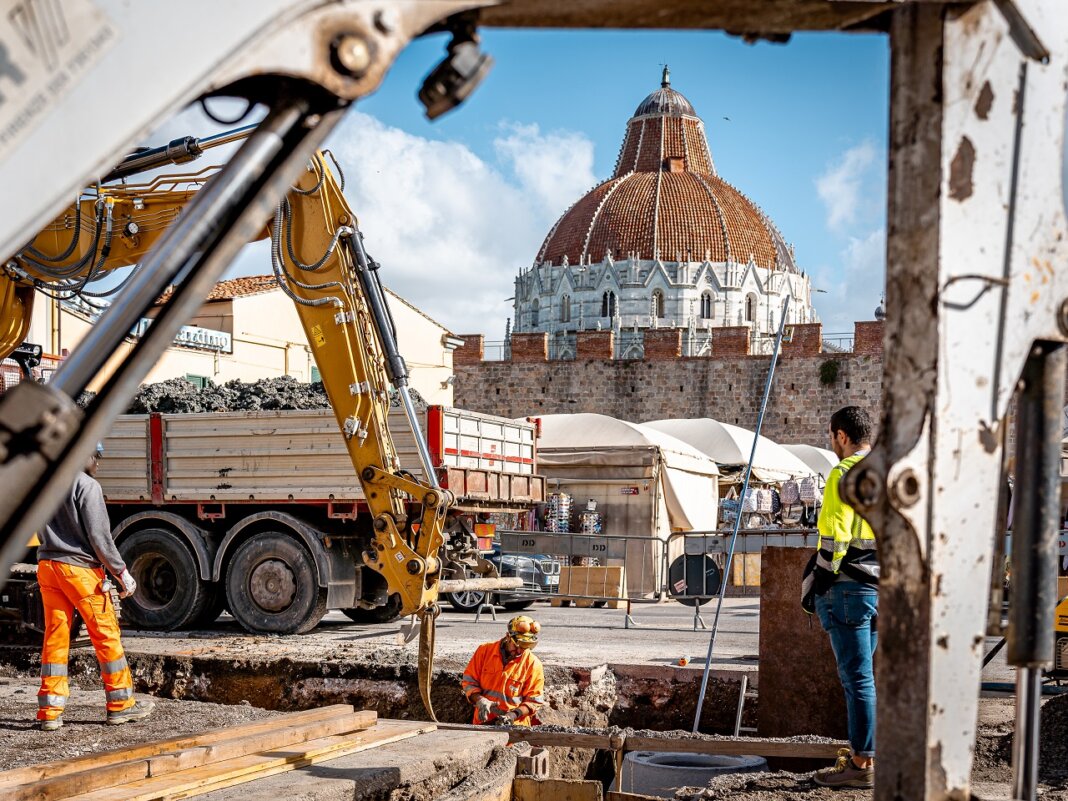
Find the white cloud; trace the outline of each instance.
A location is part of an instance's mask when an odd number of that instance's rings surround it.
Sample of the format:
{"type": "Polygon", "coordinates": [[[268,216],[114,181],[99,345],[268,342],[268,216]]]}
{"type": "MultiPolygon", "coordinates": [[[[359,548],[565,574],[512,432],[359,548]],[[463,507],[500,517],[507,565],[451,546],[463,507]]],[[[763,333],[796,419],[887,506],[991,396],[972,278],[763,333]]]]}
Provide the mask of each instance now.
{"type": "Polygon", "coordinates": [[[593,143],[584,135],[571,132],[556,132],[542,135],[538,124],[522,125],[515,122],[501,125],[504,135],[497,138],[494,143],[498,158],[507,164],[522,187],[530,191],[541,204],[546,213],[556,216],[588,191],[597,182],[593,170],[594,152],[593,143]]]}
{"type": "Polygon", "coordinates": [[[813,285],[824,291],[814,296],[814,302],[821,317],[825,334],[852,333],[854,320],[874,320],[874,310],[880,304],[885,284],[885,229],[880,227],[860,236],[849,238],[841,252],[839,266],[835,268],[823,267],[813,272],[813,285]]]}
{"type": "MultiPolygon", "coordinates": [[[[502,123],[493,145],[496,162],[484,160],[462,143],[427,139],[386,125],[368,115],[353,110],[329,138],[327,146],[334,151],[347,179],[345,194],[358,217],[369,252],[382,264],[384,283],[456,333],[484,333],[489,341],[503,339],[506,318],[511,317],[514,279],[520,268],[529,265],[557,217],[596,182],[593,170],[593,143],[585,135],[566,131],[542,132],[537,124],[502,123]]],[[[193,105],[158,128],[148,140],[153,145],[181,135],[207,136],[222,130],[193,105]]],[[[268,243],[259,241],[242,249],[226,276],[270,273],[268,243]]],[[[211,151],[195,168],[227,159],[236,147],[230,146],[211,151]]],[[[232,116],[234,108],[213,109],[232,116]]]]}
{"type": "MultiPolygon", "coordinates": [[[[582,136],[566,133],[541,134],[536,126],[507,126],[495,145],[504,167],[487,162],[461,143],[426,139],[386,125],[364,113],[352,112],[328,141],[347,178],[345,193],[358,217],[368,250],[382,265],[384,283],[456,333],[484,333],[489,341],[503,339],[506,318],[511,316],[514,279],[521,267],[529,265],[557,216],[592,184],[592,143],[582,136]]],[[[267,272],[270,263],[244,253],[231,273],[267,272]]]]}
{"type": "Polygon", "coordinates": [[[875,163],[876,149],[871,142],[866,141],[845,151],[839,160],[830,166],[816,181],[817,193],[827,208],[827,224],[830,229],[837,230],[856,222],[861,215],[862,206],[867,199],[864,194],[866,180],[870,167],[875,163]]]}

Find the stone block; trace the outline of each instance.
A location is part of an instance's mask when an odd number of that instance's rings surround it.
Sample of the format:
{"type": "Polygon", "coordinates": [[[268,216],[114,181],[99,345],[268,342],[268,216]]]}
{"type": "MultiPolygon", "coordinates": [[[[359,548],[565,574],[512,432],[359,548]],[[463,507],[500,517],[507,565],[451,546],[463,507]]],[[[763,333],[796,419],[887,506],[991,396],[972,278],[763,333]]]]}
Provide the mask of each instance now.
{"type": "Polygon", "coordinates": [[[511,355],[511,363],[522,363],[546,362],[548,358],[548,333],[517,333],[513,332],[510,339],[511,355]]]}
{"type": "Polygon", "coordinates": [[[587,360],[612,359],[614,354],[614,331],[610,330],[580,331],[576,333],[576,359],[587,360]]]}
{"type": "Polygon", "coordinates": [[[882,354],[883,348],[884,323],[879,321],[859,321],[854,323],[854,341],[853,354],[882,354]]]}
{"type": "Polygon", "coordinates": [[[814,735],[843,739],[847,737],[845,700],[829,638],[816,618],[809,616],[800,606],[803,570],[812,554],[812,549],[768,546],[763,549],[761,568],[759,655],[760,702],[758,706],[758,734],[762,737],[788,737],[798,735],[814,735]]]}
{"type": "Polygon", "coordinates": [[[717,359],[735,358],[741,356],[747,356],[750,352],[750,339],[751,329],[746,326],[714,328],[711,331],[711,350],[712,358],[717,359]]]}
{"type": "Polygon", "coordinates": [[[677,328],[667,328],[663,329],[647,329],[644,333],[644,359],[649,360],[659,360],[676,359],[682,356],[682,330],[677,328]]]}
{"type": "Polygon", "coordinates": [[[464,340],[464,345],[453,352],[453,365],[477,364],[482,362],[484,358],[484,345],[485,339],[483,335],[462,335],[458,338],[464,340]]]}
{"type": "Polygon", "coordinates": [[[789,341],[784,337],[782,345],[782,356],[807,356],[816,355],[822,352],[822,323],[810,323],[808,324],[798,324],[787,326],[787,330],[791,335],[789,341]]]}

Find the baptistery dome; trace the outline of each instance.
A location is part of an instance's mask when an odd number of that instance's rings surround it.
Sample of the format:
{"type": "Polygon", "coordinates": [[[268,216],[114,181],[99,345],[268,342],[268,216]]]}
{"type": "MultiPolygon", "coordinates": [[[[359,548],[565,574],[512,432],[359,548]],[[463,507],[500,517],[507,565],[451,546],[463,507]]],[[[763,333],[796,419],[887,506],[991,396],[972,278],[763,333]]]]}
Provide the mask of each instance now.
{"type": "Polygon", "coordinates": [[[808,279],[797,266],[793,251],[769,217],[737,188],[719,176],[710,150],[704,124],[687,98],[671,86],[670,72],[664,68],[660,87],[640,102],[628,122],[612,176],[590,190],[564,213],[548,233],[530,268],[521,272],[516,285],[516,331],[546,331],[558,338],[551,350],[566,358],[569,352],[567,337],[579,330],[610,327],[631,335],[619,339],[620,356],[636,355],[641,351],[640,332],[650,327],[688,328],[687,356],[707,352],[710,327],[749,325],[757,336],[775,330],[785,293],[793,296],[788,322],[814,322],[808,279]]]}

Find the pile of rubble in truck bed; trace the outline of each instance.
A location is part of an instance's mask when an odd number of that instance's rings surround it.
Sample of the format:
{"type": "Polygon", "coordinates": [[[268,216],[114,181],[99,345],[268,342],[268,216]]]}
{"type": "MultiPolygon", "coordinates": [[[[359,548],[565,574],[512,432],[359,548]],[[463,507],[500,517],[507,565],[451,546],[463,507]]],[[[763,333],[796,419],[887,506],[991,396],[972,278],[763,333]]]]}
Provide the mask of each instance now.
{"type": "MultiPolygon", "coordinates": [[[[233,380],[220,384],[209,381],[201,388],[184,379],[177,378],[140,386],[127,411],[132,414],[143,414],[151,412],[172,413],[191,413],[270,410],[304,410],[330,408],[322,382],[305,383],[288,376],[249,382],[233,380]]],[[[410,390],[417,409],[425,409],[427,404],[417,391],[410,390]]],[[[94,398],[94,393],[83,393],[78,400],[80,406],[85,406],[94,398]]],[[[391,390],[391,406],[397,406],[399,401],[391,390]]]]}

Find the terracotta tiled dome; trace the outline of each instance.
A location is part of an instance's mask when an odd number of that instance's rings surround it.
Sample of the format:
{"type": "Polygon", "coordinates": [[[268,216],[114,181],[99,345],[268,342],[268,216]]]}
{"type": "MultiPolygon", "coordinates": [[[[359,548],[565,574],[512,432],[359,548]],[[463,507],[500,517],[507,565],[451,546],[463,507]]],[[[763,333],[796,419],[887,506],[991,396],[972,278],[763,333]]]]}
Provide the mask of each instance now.
{"type": "Polygon", "coordinates": [[[645,98],[629,121],[613,176],[587,193],[562,216],[547,236],[537,257],[537,263],[563,264],[598,263],[608,257],[650,259],[747,263],[751,258],[759,267],[797,272],[793,257],[777,228],[748,198],[717,175],[703,126],[686,97],[670,87],[670,75],[665,67],[661,88],[645,98]]]}

